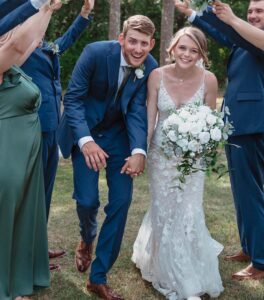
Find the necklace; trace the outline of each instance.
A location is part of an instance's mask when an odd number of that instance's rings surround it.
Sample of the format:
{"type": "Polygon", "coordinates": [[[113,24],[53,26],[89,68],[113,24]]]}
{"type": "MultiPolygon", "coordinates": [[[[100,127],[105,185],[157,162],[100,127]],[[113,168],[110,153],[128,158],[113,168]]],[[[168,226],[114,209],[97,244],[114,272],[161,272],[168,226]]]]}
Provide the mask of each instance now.
{"type": "Polygon", "coordinates": [[[181,78],[174,77],[177,83],[179,84],[183,84],[185,80],[181,78]]]}
{"type": "Polygon", "coordinates": [[[187,72],[183,72],[179,70],[176,69],[177,67],[176,63],[174,66],[174,78],[177,84],[182,85],[180,84],[186,83],[184,82],[191,78],[192,76],[192,75],[194,71],[195,70],[188,70],[187,72]],[[182,74],[180,75],[185,75],[182,77],[177,77],[177,73],[182,74]]]}

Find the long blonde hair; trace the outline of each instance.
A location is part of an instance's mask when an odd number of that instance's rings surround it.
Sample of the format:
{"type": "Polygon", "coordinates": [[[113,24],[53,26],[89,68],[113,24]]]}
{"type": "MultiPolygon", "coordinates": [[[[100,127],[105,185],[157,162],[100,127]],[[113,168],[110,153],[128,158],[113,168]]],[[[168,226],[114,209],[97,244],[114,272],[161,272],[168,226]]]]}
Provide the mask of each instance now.
{"type": "Polygon", "coordinates": [[[176,32],[176,33],[173,37],[167,50],[169,58],[170,63],[171,62],[175,61],[174,55],[173,54],[173,50],[178,43],[180,38],[185,35],[189,37],[197,46],[199,50],[201,56],[205,65],[205,66],[209,66],[209,62],[207,54],[207,41],[205,36],[203,32],[197,28],[195,27],[189,26],[183,28],[176,32]]]}

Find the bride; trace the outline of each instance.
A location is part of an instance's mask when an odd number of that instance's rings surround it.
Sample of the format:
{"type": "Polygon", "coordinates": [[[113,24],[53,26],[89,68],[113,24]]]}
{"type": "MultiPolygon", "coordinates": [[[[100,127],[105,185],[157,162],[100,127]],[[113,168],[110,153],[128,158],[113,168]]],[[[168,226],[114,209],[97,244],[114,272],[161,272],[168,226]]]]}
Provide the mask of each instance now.
{"type": "Polygon", "coordinates": [[[141,271],[143,279],[151,282],[155,289],[171,300],[190,299],[200,299],[200,296],[206,293],[213,297],[217,297],[223,290],[221,279],[218,268],[218,256],[224,247],[211,237],[206,226],[203,208],[204,173],[200,171],[187,176],[184,190],[174,189],[174,182],[178,160],[175,156],[172,160],[165,157],[161,150],[162,132],[161,128],[164,120],[169,116],[170,112],[188,103],[197,102],[207,105],[214,109],[216,107],[217,81],[214,75],[198,64],[201,59],[207,64],[207,43],[204,35],[199,29],[192,27],[185,27],[177,32],[173,38],[168,50],[169,56],[173,63],[154,70],[149,77],[148,86],[148,118],[149,128],[148,137],[149,141],[148,162],[149,183],[151,200],[151,205],[145,216],[133,248],[132,260],[141,271]],[[157,114],[159,119],[156,125],[157,114]]]}

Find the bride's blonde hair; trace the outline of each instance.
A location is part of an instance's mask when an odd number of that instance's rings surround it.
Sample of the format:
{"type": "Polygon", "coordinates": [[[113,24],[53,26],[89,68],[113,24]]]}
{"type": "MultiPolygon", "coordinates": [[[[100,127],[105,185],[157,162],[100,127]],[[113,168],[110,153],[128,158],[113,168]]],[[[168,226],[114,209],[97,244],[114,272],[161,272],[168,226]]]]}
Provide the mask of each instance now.
{"type": "Polygon", "coordinates": [[[205,66],[209,66],[209,62],[207,54],[207,41],[205,36],[203,32],[197,28],[195,27],[189,26],[183,28],[176,32],[176,33],[173,37],[167,50],[169,58],[168,61],[170,62],[174,62],[175,60],[173,53],[173,50],[178,43],[180,38],[186,35],[187,36],[196,44],[198,48],[203,61],[205,66]]]}

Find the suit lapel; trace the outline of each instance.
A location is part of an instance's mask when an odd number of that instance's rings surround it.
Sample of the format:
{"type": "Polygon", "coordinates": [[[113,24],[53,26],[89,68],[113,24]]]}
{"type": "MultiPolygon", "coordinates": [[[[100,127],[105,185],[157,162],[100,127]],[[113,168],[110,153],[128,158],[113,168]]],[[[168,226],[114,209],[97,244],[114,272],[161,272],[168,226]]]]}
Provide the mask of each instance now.
{"type": "Polygon", "coordinates": [[[108,90],[107,94],[109,98],[114,97],[118,87],[118,80],[120,64],[120,54],[121,48],[119,44],[115,44],[112,49],[111,53],[107,58],[107,62],[108,82],[108,90]]]}

